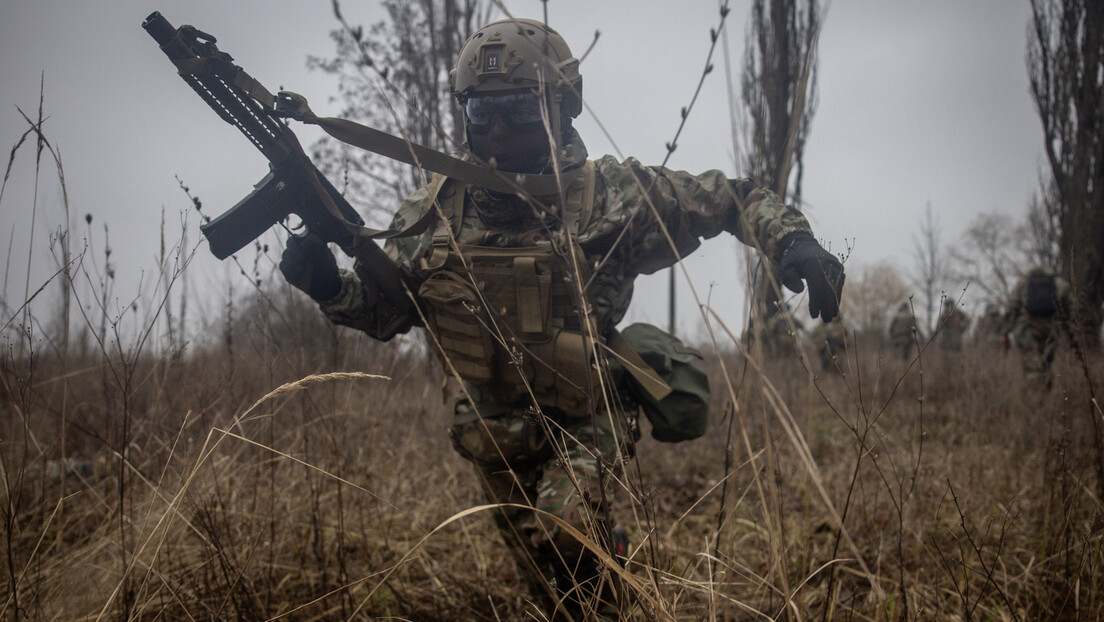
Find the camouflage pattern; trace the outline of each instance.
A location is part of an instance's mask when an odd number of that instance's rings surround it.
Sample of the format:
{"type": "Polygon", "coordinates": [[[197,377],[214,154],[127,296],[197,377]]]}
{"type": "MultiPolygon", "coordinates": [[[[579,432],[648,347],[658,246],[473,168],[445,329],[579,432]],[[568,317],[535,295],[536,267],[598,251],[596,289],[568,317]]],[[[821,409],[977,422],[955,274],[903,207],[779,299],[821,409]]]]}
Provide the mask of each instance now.
{"type": "MultiPolygon", "coordinates": [[[[702,241],[727,231],[749,245],[757,243],[773,258],[778,254],[777,244],[788,232],[812,232],[805,217],[793,207],[782,204],[775,194],[747,180],[728,180],[722,172],[714,170],[698,175],[656,167],[648,167],[631,158],[619,164],[611,155],[598,159],[592,217],[576,238],[592,267],[605,259],[594,276],[588,294],[601,330],[614,326],[624,317],[633,293],[633,279],[673,265],[677,259],[655,218],[658,213],[682,257],[697,249],[702,241]],[[624,238],[616,242],[624,229],[624,238]]],[[[532,245],[548,241],[557,228],[519,196],[501,197],[479,189],[472,189],[456,241],[461,244],[506,247],[532,245]]],[[[378,326],[389,324],[374,316],[387,310],[365,304],[365,291],[353,272],[343,271],[343,289],[335,299],[322,303],[322,310],[336,323],[360,329],[379,338],[390,338],[373,332],[378,326]]],[[[387,241],[385,249],[417,285],[430,275],[418,263],[429,252],[435,228],[420,235],[387,241]]],[[[417,221],[432,205],[429,191],[424,187],[404,200],[391,226],[398,229],[417,221]]],[[[588,154],[574,129],[560,157],[572,166],[581,166],[588,154]]]]}
{"type": "MultiPolygon", "coordinates": [[[[658,222],[664,223],[681,257],[695,250],[704,239],[727,231],[746,243],[758,243],[772,258],[778,254],[778,243],[787,233],[811,230],[799,211],[781,203],[775,195],[747,180],[729,180],[718,170],[695,175],[606,156],[597,160],[591,215],[575,238],[593,272],[587,295],[600,334],[605,335],[624,317],[632,296],[634,278],[671,266],[678,260],[658,222]]],[[[598,488],[600,463],[612,474],[635,436],[633,423],[617,412],[599,411],[597,432],[589,418],[569,418],[548,404],[497,403],[489,398],[487,388],[466,383],[468,395],[456,402],[452,435],[456,449],[476,467],[489,501],[531,506],[555,514],[587,534],[607,533],[600,502],[610,494],[598,488]]],[[[433,237],[453,228],[458,244],[497,247],[535,246],[556,241],[562,229],[550,210],[541,212],[521,197],[496,195],[474,187],[468,191],[460,225],[441,221],[422,234],[389,240],[384,249],[409,277],[414,292],[433,272],[425,260],[432,249],[433,237]]],[[[592,580],[599,570],[584,568],[568,578],[565,563],[584,557],[577,543],[535,512],[505,507],[496,519],[521,568],[528,571],[536,595],[547,592],[551,580],[562,593],[571,587],[567,580],[592,580]]],[[[391,309],[367,302],[377,298],[353,271],[342,270],[342,292],[320,305],[330,320],[385,340],[394,335],[379,327],[400,326],[399,333],[421,323],[416,317],[394,319],[391,309]]],[[[417,221],[433,206],[433,191],[424,187],[403,201],[392,223],[396,230],[417,221]]],[[[577,134],[572,129],[559,156],[571,168],[584,165],[588,154],[577,134]]],[[[541,203],[555,204],[557,197],[538,197],[541,203]]]]}
{"type": "Polygon", "coordinates": [[[1027,312],[1027,280],[1034,274],[1051,274],[1044,269],[1036,267],[1032,269],[1019,280],[1010,297],[1010,302],[1005,315],[1005,325],[1010,327],[1013,340],[1021,355],[1023,371],[1029,384],[1039,386],[1049,386],[1050,380],[1049,370],[1055,355],[1059,338],[1074,303],[1069,282],[1055,276],[1057,312],[1051,317],[1036,317],[1027,312]]]}
{"type": "Polygon", "coordinates": [[[970,318],[965,312],[961,311],[955,303],[949,301],[945,306],[938,325],[937,342],[944,349],[954,352],[961,351],[964,336],[970,324],[970,318]]]}
{"type": "MultiPolygon", "coordinates": [[[[454,446],[460,454],[473,463],[488,499],[494,502],[528,506],[559,517],[584,534],[607,533],[602,502],[609,497],[609,478],[619,473],[620,458],[626,455],[633,439],[627,437],[629,428],[624,417],[599,416],[593,424],[588,420],[560,417],[553,413],[513,409],[488,403],[477,387],[469,387],[470,398],[464,397],[456,402],[454,423],[450,431],[454,446]],[[604,495],[600,487],[600,477],[608,478],[604,495]],[[473,401],[482,402],[485,408],[473,407],[473,401]]],[[[594,560],[582,545],[556,524],[536,512],[517,507],[502,507],[494,517],[520,568],[529,569],[528,577],[536,595],[547,591],[547,584],[540,584],[541,578],[554,578],[561,590],[586,573],[571,572],[581,564],[594,564],[594,560]]]]}
{"type": "Polygon", "coordinates": [[[915,319],[908,303],[906,302],[900,305],[891,320],[889,327],[889,338],[891,347],[898,357],[906,360],[912,357],[915,350],[914,332],[915,328],[915,319]]]}

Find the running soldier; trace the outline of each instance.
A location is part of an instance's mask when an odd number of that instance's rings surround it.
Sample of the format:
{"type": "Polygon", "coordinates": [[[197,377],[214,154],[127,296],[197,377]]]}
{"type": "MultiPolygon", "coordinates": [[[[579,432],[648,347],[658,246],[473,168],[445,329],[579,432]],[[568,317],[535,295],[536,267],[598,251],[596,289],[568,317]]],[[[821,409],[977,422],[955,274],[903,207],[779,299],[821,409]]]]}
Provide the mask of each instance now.
{"type": "Polygon", "coordinates": [[[808,286],[810,315],[827,321],[836,316],[844,278],[842,263],[817,243],[803,214],[748,179],[729,179],[717,170],[695,175],[606,156],[591,161],[572,121],[582,111],[580,65],[560,35],[538,21],[510,18],[481,27],[464,44],[451,77],[451,90],[465,112],[467,140],[461,157],[516,180],[517,174],[561,176],[560,191],[538,196],[525,192],[504,193],[437,175],[400,205],[391,227],[398,231],[429,216],[432,223],[420,233],[389,240],[384,249],[401,269],[419,308],[404,315],[386,303],[364,269],[339,270],[328,247],[305,240],[290,238],[279,267],[287,279],[317,301],[330,320],[384,340],[423,325],[448,374],[463,380],[451,432],[457,452],[472,463],[490,502],[504,504],[495,520],[536,596],[579,617],[616,610],[607,570],[559,521],[599,541],[613,553],[625,554],[625,538],[608,514],[609,483],[632,448],[635,412],[650,398],[661,404],[672,388],[639,362],[648,336],[664,344],[665,361],[688,372],[697,354],[652,326],[643,331],[615,330],[628,308],[635,278],[670,266],[722,231],[762,248],[776,263],[782,284],[796,292],[808,286]],[[616,373],[599,375],[608,366],[616,373]]]}

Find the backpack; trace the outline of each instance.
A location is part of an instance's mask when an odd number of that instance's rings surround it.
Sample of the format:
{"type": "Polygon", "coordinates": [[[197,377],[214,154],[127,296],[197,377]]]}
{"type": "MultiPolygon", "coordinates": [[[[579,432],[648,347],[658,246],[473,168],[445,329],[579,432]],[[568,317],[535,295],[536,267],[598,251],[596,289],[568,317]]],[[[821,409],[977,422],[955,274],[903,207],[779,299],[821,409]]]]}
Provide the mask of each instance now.
{"type": "Polygon", "coordinates": [[[651,424],[651,436],[659,441],[673,443],[699,438],[706,433],[710,404],[710,391],[708,378],[699,365],[703,358],[698,351],[683,344],[677,337],[649,324],[638,323],[629,326],[615,335],[610,341],[610,347],[618,355],[625,354],[629,356],[609,358],[611,370],[627,370],[625,364],[631,364],[634,359],[647,365],[669,387],[670,391],[657,392],[653,387],[649,387],[639,373],[623,373],[622,378],[626,390],[637,402],[651,424]],[[632,349],[628,350],[618,345],[621,340],[632,349]],[[632,351],[640,356],[634,358],[632,351]]]}
{"type": "Polygon", "coordinates": [[[1056,299],[1057,295],[1057,289],[1055,279],[1052,275],[1037,273],[1029,276],[1026,287],[1025,302],[1026,311],[1033,317],[1051,317],[1056,313],[1057,309],[1056,299]]]}

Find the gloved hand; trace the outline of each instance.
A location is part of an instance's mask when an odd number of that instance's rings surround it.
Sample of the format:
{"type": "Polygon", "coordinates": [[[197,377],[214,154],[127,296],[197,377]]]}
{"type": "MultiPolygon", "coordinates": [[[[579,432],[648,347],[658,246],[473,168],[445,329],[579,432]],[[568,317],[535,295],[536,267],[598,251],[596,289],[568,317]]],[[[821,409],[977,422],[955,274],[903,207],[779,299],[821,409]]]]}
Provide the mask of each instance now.
{"type": "Polygon", "coordinates": [[[334,256],[327,246],[317,236],[311,235],[306,237],[290,236],[278,267],[288,283],[308,294],[314,301],[325,301],[333,298],[341,292],[342,284],[334,256]]]}
{"type": "Polygon", "coordinates": [[[819,315],[826,323],[838,315],[840,298],[845,277],[843,266],[839,259],[824,249],[808,232],[796,232],[785,235],[779,245],[782,250],[780,265],[780,277],[784,286],[796,293],[804,291],[803,280],[809,284],[809,312],[814,319],[819,315]]]}

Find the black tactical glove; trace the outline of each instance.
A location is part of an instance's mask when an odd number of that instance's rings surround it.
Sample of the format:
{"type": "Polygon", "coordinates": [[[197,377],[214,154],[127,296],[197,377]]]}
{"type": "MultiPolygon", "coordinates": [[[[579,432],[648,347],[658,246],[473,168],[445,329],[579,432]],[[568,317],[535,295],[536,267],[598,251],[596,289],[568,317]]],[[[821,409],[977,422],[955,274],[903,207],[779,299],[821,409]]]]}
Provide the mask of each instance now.
{"type": "Polygon", "coordinates": [[[306,293],[316,301],[325,301],[333,298],[341,292],[342,284],[334,256],[327,246],[315,235],[305,237],[293,236],[289,237],[278,268],[290,284],[306,293]]]}
{"type": "Polygon", "coordinates": [[[826,323],[838,315],[839,302],[845,277],[842,262],[826,250],[808,232],[794,232],[784,236],[779,246],[782,250],[780,265],[780,277],[784,286],[796,293],[804,291],[803,279],[809,285],[809,312],[814,319],[819,315],[826,323]]]}

